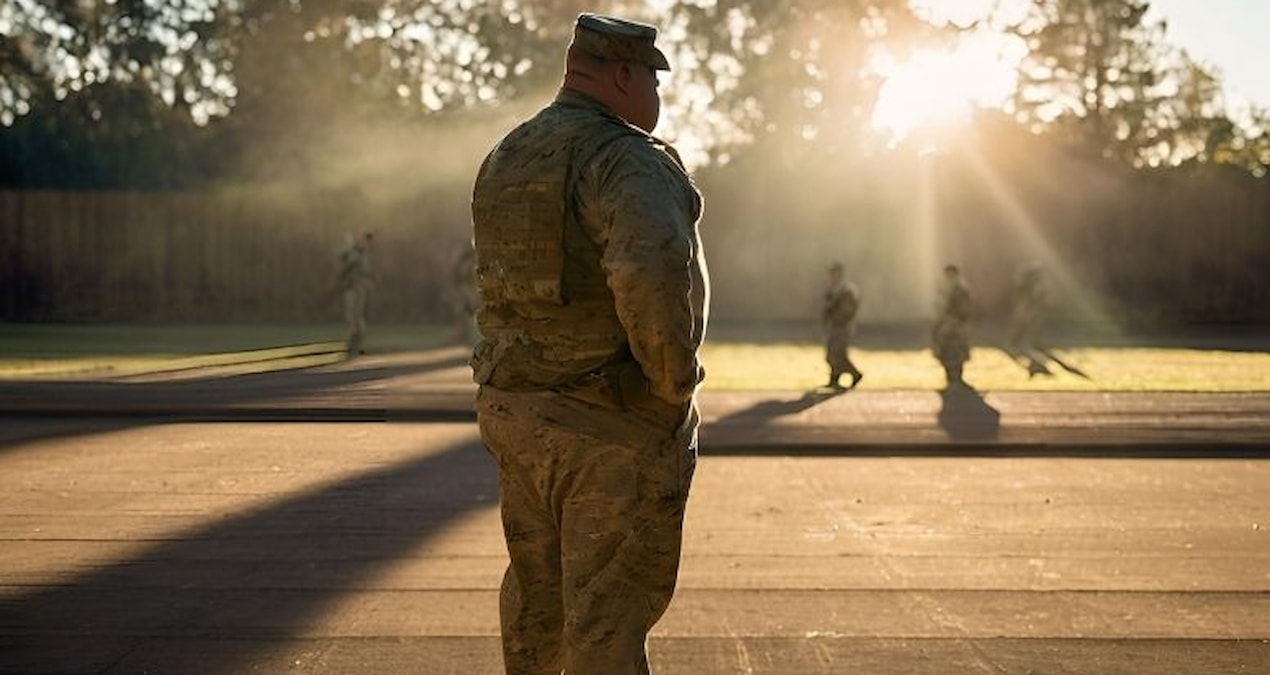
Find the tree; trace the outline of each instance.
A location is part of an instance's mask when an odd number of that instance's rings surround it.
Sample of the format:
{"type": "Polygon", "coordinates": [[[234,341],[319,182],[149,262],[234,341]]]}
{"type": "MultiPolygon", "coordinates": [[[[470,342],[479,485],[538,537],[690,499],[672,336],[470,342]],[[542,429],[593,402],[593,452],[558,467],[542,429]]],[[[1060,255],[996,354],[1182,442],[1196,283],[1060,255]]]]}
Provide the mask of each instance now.
{"type": "Polygon", "coordinates": [[[1214,130],[1208,137],[1207,150],[1204,156],[1195,158],[1198,161],[1207,161],[1217,164],[1229,165],[1245,169],[1258,178],[1264,178],[1270,175],[1270,107],[1258,106],[1253,105],[1246,113],[1246,121],[1239,123],[1226,119],[1226,124],[1214,130]]]}
{"type": "MultiPolygon", "coordinates": [[[[0,144],[43,166],[7,167],[5,182],[83,184],[184,184],[224,170],[245,177],[275,171],[277,158],[301,157],[352,123],[422,124],[457,111],[490,110],[540,93],[558,82],[561,45],[567,43],[574,16],[588,6],[578,0],[546,2],[381,0],[183,0],[161,3],[150,0],[17,0],[0,11],[0,50],[8,76],[0,82],[0,144]],[[185,147],[180,172],[135,161],[173,147],[185,147]],[[95,146],[118,151],[90,157],[76,153],[95,146]],[[147,182],[146,167],[158,174],[147,182]],[[110,158],[129,158],[126,167],[110,158]]],[[[662,24],[677,65],[667,104],[705,143],[697,160],[725,159],[738,147],[756,139],[800,151],[847,147],[870,109],[873,83],[858,76],[875,41],[908,39],[923,27],[900,0],[803,0],[783,5],[745,0],[708,3],[680,0],[658,15],[639,2],[615,2],[610,10],[662,24]]]]}
{"type": "Polygon", "coordinates": [[[674,118],[697,122],[692,135],[709,139],[711,161],[727,161],[742,147],[757,143],[759,155],[781,157],[785,163],[800,164],[807,153],[828,157],[858,154],[879,83],[865,74],[874,49],[886,45],[900,52],[940,31],[915,17],[904,0],[858,0],[854,2],[811,0],[771,3],[748,0],[721,0],[713,3],[677,2],[671,10],[670,32],[680,38],[677,62],[690,72],[674,88],[671,103],[689,111],[674,118]],[[697,90],[709,93],[709,105],[692,102],[697,90]]]}
{"type": "Polygon", "coordinates": [[[1224,105],[1220,76],[1166,41],[1167,23],[1146,23],[1147,0],[1034,0],[1030,16],[1013,30],[1028,42],[1029,54],[1020,68],[1020,86],[1012,104],[1019,118],[1027,124],[1135,166],[1172,166],[1187,162],[1232,162],[1255,170],[1255,162],[1241,151],[1258,133],[1255,122],[1248,130],[1233,123],[1224,105]]]}
{"type": "Polygon", "coordinates": [[[1150,108],[1158,102],[1157,86],[1160,76],[1152,56],[1163,30],[1161,25],[1146,25],[1143,20],[1150,3],[1140,0],[1034,0],[1030,17],[1014,29],[1028,43],[1029,53],[1020,69],[1020,85],[1013,104],[1021,120],[1035,126],[1048,126],[1058,129],[1072,140],[1096,146],[1106,154],[1133,160],[1139,155],[1150,108]]]}
{"type": "Polygon", "coordinates": [[[240,10],[238,0],[174,0],[166,3],[143,0],[11,0],[0,7],[0,123],[7,127],[39,105],[64,100],[80,92],[113,84],[147,89],[168,106],[182,106],[199,124],[227,112],[235,93],[231,75],[233,51],[232,39],[233,18],[240,10]]]}
{"type": "MultiPolygon", "coordinates": [[[[179,0],[165,3],[142,0],[64,0],[60,1],[12,0],[0,5],[0,158],[0,178],[5,184],[80,187],[122,185],[162,186],[173,176],[169,167],[204,142],[197,128],[229,112],[237,92],[231,75],[233,63],[232,20],[240,9],[237,0],[179,0]]],[[[207,162],[188,163],[190,173],[209,171],[207,162]]]]}
{"type": "MultiPolygon", "coordinates": [[[[247,181],[278,175],[280,165],[322,170],[312,154],[360,127],[416,129],[448,123],[457,114],[487,113],[543,99],[558,82],[561,53],[577,13],[592,5],[577,0],[11,0],[0,6],[0,181],[12,185],[186,186],[229,177],[247,181]]],[[[666,91],[666,135],[699,139],[700,146],[684,148],[695,163],[728,163],[745,148],[753,157],[787,166],[826,165],[869,152],[869,121],[881,81],[868,71],[880,48],[896,56],[951,36],[959,28],[933,26],[914,14],[906,0],[794,0],[778,3],[749,0],[667,0],[660,9],[636,0],[612,0],[602,9],[658,23],[676,66],[666,91]]],[[[1217,77],[1165,43],[1163,24],[1145,24],[1146,0],[1033,0],[1030,16],[1013,29],[1031,46],[1013,108],[1023,122],[1137,165],[1189,161],[1231,161],[1254,167],[1262,132],[1232,122],[1222,109],[1217,77]]]]}
{"type": "Polygon", "coordinates": [[[558,16],[575,9],[572,2],[539,3],[523,11],[504,11],[506,3],[305,0],[169,0],[14,0],[0,6],[0,178],[10,185],[163,187],[196,184],[220,173],[243,171],[264,140],[284,155],[309,146],[350,118],[390,115],[422,116],[513,98],[542,79],[548,45],[560,40],[562,29],[547,31],[543,26],[569,25],[558,16]]]}

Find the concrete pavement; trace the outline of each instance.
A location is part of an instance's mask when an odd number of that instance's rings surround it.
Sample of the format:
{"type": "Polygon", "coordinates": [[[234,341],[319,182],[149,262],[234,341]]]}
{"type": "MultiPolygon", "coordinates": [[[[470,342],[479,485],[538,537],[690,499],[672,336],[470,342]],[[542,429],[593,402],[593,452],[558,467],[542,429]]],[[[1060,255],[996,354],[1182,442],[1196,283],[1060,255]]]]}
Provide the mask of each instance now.
{"type": "MultiPolygon", "coordinates": [[[[690,504],[679,593],[650,641],[655,672],[674,675],[725,673],[1270,673],[1270,399],[1265,395],[986,395],[959,397],[865,390],[834,396],[796,392],[706,393],[702,456],[690,504]]],[[[461,358],[435,354],[374,357],[334,367],[236,378],[186,374],[129,381],[3,384],[0,392],[0,673],[498,673],[496,589],[505,559],[498,522],[494,470],[477,441],[461,358]]]]}
{"type": "MultiPolygon", "coordinates": [[[[1145,392],[1072,393],[871,390],[867,388],[849,392],[741,392],[705,390],[700,399],[704,418],[703,447],[763,453],[769,447],[835,452],[846,446],[856,451],[935,448],[1025,450],[1119,452],[1111,448],[1167,445],[1175,450],[1254,451],[1270,442],[1270,392],[1225,393],[1145,392]]],[[[474,420],[467,350],[456,348],[373,356],[328,366],[241,375],[221,369],[201,369],[99,380],[53,379],[21,382],[0,380],[0,415],[13,418],[56,417],[161,417],[186,420],[365,421],[467,421],[474,420]]]]}

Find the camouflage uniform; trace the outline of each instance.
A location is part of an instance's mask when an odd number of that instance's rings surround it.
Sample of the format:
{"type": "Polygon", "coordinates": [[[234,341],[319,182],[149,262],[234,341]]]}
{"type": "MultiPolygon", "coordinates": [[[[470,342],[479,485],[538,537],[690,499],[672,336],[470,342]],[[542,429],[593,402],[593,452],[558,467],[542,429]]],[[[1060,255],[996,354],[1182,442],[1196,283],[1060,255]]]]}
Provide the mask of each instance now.
{"type": "Polygon", "coordinates": [[[842,374],[851,374],[853,387],[862,378],[862,374],[851,361],[849,355],[850,340],[854,331],[854,320],[860,304],[860,296],[857,288],[841,277],[842,267],[836,264],[829,269],[833,280],[823,295],[822,320],[827,332],[826,345],[826,359],[830,368],[829,387],[840,388],[839,380],[842,374]]]}
{"type": "Polygon", "coordinates": [[[475,253],[470,243],[466,243],[456,249],[450,264],[450,276],[447,297],[456,326],[456,340],[473,346],[479,338],[477,327],[475,321],[475,313],[480,303],[476,286],[475,261],[475,253]]]}
{"type": "Polygon", "coordinates": [[[346,345],[347,352],[350,356],[362,353],[366,329],[366,312],[373,283],[373,272],[368,248],[369,236],[365,236],[340,253],[340,267],[339,284],[342,295],[345,319],[347,328],[346,345]]]}
{"type": "Polygon", "coordinates": [[[1047,300],[1041,267],[1032,266],[1024,270],[1014,290],[1012,312],[1010,319],[1009,350],[1012,356],[1017,359],[1025,359],[1029,377],[1040,375],[1052,375],[1045,362],[1049,359],[1043,337],[1047,300]]]}
{"type": "Polygon", "coordinates": [[[1047,299],[1041,269],[1037,267],[1029,267],[1021,276],[1014,291],[1009,344],[1013,351],[1020,352],[1043,349],[1044,343],[1043,333],[1047,299]]]}
{"type": "Polygon", "coordinates": [[[969,288],[957,277],[948,281],[941,293],[939,310],[932,332],[933,350],[936,357],[944,367],[949,386],[964,384],[962,377],[964,363],[970,359],[969,324],[971,309],[971,298],[969,288]]]}
{"type": "MultiPolygon", "coordinates": [[[[702,202],[673,148],[630,124],[596,101],[564,88],[554,102],[506,136],[487,157],[475,182],[473,209],[478,286],[482,302],[477,318],[482,338],[472,357],[481,437],[499,467],[501,513],[510,560],[499,598],[506,672],[514,673],[647,674],[646,635],[668,606],[677,576],[684,511],[695,464],[698,415],[692,399],[703,374],[696,357],[706,324],[707,277],[697,228],[702,202]]],[[[581,17],[574,39],[597,40],[595,35],[581,17]]]]}

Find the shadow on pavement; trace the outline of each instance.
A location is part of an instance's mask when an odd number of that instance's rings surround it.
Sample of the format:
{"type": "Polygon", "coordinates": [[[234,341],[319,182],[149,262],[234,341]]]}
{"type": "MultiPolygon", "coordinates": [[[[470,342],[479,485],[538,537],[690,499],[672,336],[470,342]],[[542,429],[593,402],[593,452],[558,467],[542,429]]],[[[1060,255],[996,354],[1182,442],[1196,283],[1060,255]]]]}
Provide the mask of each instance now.
{"type": "Polygon", "coordinates": [[[1004,346],[995,347],[1012,361],[1018,364],[1028,373],[1029,379],[1037,376],[1050,377],[1061,371],[1071,374],[1086,380],[1093,380],[1092,376],[1073,363],[1058,355],[1054,350],[1047,348],[1036,348],[1016,351],[1004,346]]]}
{"type": "Polygon", "coordinates": [[[939,425],[953,441],[992,441],[998,438],[1000,427],[1000,413],[985,401],[977,391],[966,387],[950,387],[941,393],[942,405],[937,417],[939,425]]]}
{"type": "Polygon", "coordinates": [[[312,630],[350,589],[372,585],[376,577],[464,515],[498,505],[495,466],[476,439],[306,493],[290,495],[277,503],[154,543],[134,556],[94,570],[63,585],[32,588],[27,594],[7,597],[0,605],[0,673],[170,672],[227,675],[245,672],[265,658],[280,638],[295,637],[312,630]],[[181,639],[224,640],[233,647],[211,657],[205,652],[183,654],[179,647],[181,639]],[[160,657],[162,664],[145,662],[160,657]]]}
{"type": "MultiPolygon", "coordinates": [[[[467,365],[467,357],[454,357],[429,362],[398,365],[355,367],[337,370],[323,370],[312,368],[165,382],[59,381],[0,381],[0,409],[22,408],[24,399],[56,400],[69,407],[78,402],[88,405],[106,403],[143,408],[148,404],[160,409],[175,400],[191,404],[219,405],[287,398],[314,392],[364,384],[369,382],[419,374],[467,365]]],[[[77,410],[81,413],[93,413],[91,406],[77,410]]]]}
{"type": "Polygon", "coordinates": [[[139,422],[134,418],[103,417],[105,418],[77,417],[73,419],[61,418],[24,418],[0,415],[0,453],[32,442],[119,431],[136,426],[139,422]]]}
{"type": "MultiPolygon", "coordinates": [[[[319,417],[335,420],[390,420],[389,410],[401,400],[391,388],[373,386],[378,382],[466,366],[466,354],[402,363],[350,362],[336,369],[318,367],[194,379],[151,382],[25,380],[21,381],[0,381],[0,418],[29,421],[44,418],[111,418],[114,429],[151,422],[158,416],[205,420],[236,419],[241,421],[292,419],[323,421],[319,417]]],[[[74,435],[73,425],[47,425],[42,434],[23,433],[23,440],[74,435]]],[[[433,415],[432,420],[475,419],[470,411],[465,414],[433,415]]],[[[0,433],[0,450],[6,446],[6,434],[0,433]]],[[[414,419],[408,414],[398,414],[394,419],[414,419]]]]}
{"type": "Polygon", "coordinates": [[[733,420],[742,419],[748,419],[757,420],[760,425],[765,422],[780,417],[801,413],[819,404],[846,393],[846,390],[828,389],[814,389],[806,392],[799,398],[790,400],[772,399],[758,402],[746,408],[731,413],[716,420],[713,424],[726,424],[733,420]]]}

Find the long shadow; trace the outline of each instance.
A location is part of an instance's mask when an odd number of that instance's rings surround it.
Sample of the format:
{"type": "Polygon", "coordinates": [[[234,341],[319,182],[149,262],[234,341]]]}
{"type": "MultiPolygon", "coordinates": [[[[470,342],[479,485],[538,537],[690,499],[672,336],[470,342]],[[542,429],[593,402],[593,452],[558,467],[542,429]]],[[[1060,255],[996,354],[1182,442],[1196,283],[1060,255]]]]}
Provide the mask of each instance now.
{"type": "Polygon", "coordinates": [[[953,441],[993,441],[998,437],[1000,426],[1000,413],[989,405],[978,392],[967,387],[950,387],[941,393],[942,405],[937,417],[939,425],[953,441]]]}
{"type": "MultiPolygon", "coordinates": [[[[78,422],[84,418],[108,420],[113,429],[152,423],[157,419],[211,421],[224,420],[375,421],[470,421],[476,419],[470,405],[415,411],[409,409],[411,403],[390,390],[316,396],[321,392],[331,392],[375,382],[466,366],[466,355],[402,365],[350,367],[338,370],[310,368],[163,382],[9,380],[0,382],[0,419],[10,420],[10,427],[27,421],[33,424],[20,434],[23,440],[78,435],[78,422]],[[49,418],[68,422],[59,426],[36,423],[49,418]]],[[[0,450],[6,447],[5,434],[0,432],[0,450]]]]}
{"type": "Polygon", "coordinates": [[[13,380],[0,382],[0,409],[20,409],[30,400],[57,400],[67,409],[81,403],[85,406],[77,410],[77,414],[92,414],[94,405],[127,403],[142,411],[148,406],[161,410],[176,401],[207,405],[220,405],[290,397],[320,390],[352,386],[369,382],[457,367],[467,364],[467,357],[455,357],[421,364],[352,368],[334,371],[309,368],[261,373],[240,374],[222,377],[165,382],[67,381],[13,380]]]}
{"type": "Polygon", "coordinates": [[[757,419],[763,424],[776,418],[800,413],[826,401],[846,393],[847,390],[819,389],[806,391],[800,398],[790,400],[772,399],[758,402],[747,408],[742,409],[721,417],[710,424],[715,425],[727,425],[731,420],[746,419],[757,419]]]}
{"type": "Polygon", "coordinates": [[[996,347],[1008,358],[1022,367],[1028,374],[1029,378],[1037,376],[1050,377],[1060,372],[1064,372],[1088,380],[1093,380],[1091,376],[1078,366],[1060,356],[1052,348],[1039,347],[1024,351],[1018,352],[1004,346],[996,347]]]}
{"type": "Polygon", "coordinates": [[[248,514],[229,518],[152,545],[131,557],[62,585],[40,588],[0,601],[0,673],[177,672],[228,675],[246,672],[268,656],[277,640],[293,637],[310,627],[347,592],[418,549],[420,544],[472,511],[497,506],[497,482],[494,464],[475,440],[291,497],[248,514]],[[223,640],[232,646],[210,658],[206,651],[163,651],[163,667],[155,672],[137,662],[153,655],[157,640],[223,640]]]}
{"type": "Polygon", "coordinates": [[[0,414],[0,453],[32,442],[124,430],[136,425],[136,419],[112,418],[78,418],[74,419],[38,417],[30,418],[22,418],[0,414]]]}

